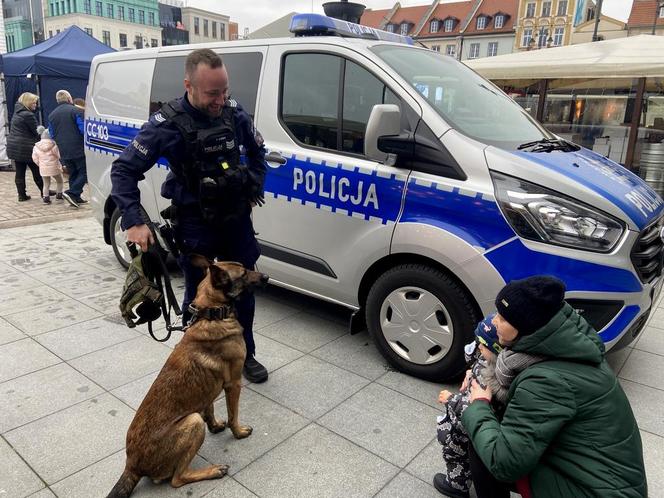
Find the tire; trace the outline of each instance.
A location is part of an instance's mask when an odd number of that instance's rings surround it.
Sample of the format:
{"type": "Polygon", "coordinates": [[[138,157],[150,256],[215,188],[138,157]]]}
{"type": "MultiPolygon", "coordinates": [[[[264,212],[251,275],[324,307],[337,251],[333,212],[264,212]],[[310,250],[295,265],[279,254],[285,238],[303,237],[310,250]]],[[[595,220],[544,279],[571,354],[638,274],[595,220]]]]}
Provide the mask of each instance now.
{"type": "Polygon", "coordinates": [[[474,328],[479,320],[472,299],[460,285],[443,272],[421,264],[404,264],[392,268],[377,279],[370,289],[366,303],[367,325],[377,347],[390,364],[402,372],[427,380],[440,381],[451,379],[463,371],[465,364],[463,347],[472,337],[474,328]]]}
{"type": "Polygon", "coordinates": [[[132,258],[126,245],[127,240],[125,231],[121,229],[121,214],[118,208],[115,209],[111,217],[110,226],[110,238],[112,247],[115,255],[121,265],[126,269],[128,268],[132,258]]]}

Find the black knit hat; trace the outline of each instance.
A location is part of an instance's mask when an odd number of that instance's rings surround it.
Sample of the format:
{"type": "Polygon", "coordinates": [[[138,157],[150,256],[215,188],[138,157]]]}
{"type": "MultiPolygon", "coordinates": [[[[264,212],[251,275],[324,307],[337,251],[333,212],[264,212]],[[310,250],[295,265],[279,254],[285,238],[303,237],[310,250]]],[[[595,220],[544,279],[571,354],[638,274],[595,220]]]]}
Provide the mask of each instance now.
{"type": "Polygon", "coordinates": [[[559,312],[564,303],[565,285],[561,280],[553,277],[540,275],[510,282],[498,294],[495,301],[496,309],[504,319],[517,329],[519,336],[531,334],[545,325],[559,312]]]}

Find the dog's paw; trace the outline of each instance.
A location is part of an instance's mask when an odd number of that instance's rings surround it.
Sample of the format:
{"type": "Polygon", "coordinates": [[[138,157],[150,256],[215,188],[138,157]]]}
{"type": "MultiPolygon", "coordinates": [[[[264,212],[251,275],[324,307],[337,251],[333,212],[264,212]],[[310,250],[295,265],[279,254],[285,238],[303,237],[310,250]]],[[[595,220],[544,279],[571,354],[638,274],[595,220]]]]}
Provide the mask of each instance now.
{"type": "Polygon", "coordinates": [[[215,465],[216,469],[216,474],[212,477],[215,478],[220,478],[224,476],[228,473],[229,467],[230,466],[225,464],[221,464],[219,465],[215,465]]]}
{"type": "Polygon", "coordinates": [[[238,426],[236,429],[232,430],[233,434],[236,439],[242,439],[247,437],[252,434],[253,428],[249,426],[238,426]]]}
{"type": "Polygon", "coordinates": [[[224,421],[214,420],[216,421],[212,424],[208,424],[208,429],[211,433],[215,434],[224,431],[226,428],[226,422],[224,421]]]}

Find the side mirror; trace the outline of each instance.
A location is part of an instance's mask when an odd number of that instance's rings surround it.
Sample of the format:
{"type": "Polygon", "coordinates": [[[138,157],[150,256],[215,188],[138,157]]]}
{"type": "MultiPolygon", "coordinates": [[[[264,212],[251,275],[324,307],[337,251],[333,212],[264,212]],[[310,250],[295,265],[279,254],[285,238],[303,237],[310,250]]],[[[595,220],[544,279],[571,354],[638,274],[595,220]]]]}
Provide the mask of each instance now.
{"type": "Polygon", "coordinates": [[[388,154],[378,149],[378,140],[380,136],[398,135],[400,131],[401,116],[399,106],[392,104],[379,104],[373,106],[366,128],[364,143],[364,154],[368,159],[379,162],[386,162],[388,159],[388,154]]]}

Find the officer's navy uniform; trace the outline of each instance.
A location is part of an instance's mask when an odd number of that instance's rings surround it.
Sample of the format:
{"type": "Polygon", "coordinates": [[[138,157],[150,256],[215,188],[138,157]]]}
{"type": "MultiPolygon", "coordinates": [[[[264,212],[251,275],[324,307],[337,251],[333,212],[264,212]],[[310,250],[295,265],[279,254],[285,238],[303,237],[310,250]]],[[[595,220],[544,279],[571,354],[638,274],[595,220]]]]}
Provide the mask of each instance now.
{"type": "MultiPolygon", "coordinates": [[[[133,140],[114,162],[111,171],[112,197],[122,214],[122,228],[126,230],[132,226],[144,223],[140,210],[140,198],[138,183],[159,158],[165,158],[173,166],[161,188],[161,195],[171,200],[176,209],[175,237],[181,251],[178,261],[184,274],[186,286],[182,309],[186,310],[195,296],[197,287],[204,275],[204,271],[190,264],[188,254],[197,253],[212,258],[236,261],[248,268],[253,268],[260,254],[254,232],[249,209],[234,217],[220,221],[208,221],[203,216],[197,194],[191,191],[181,169],[173,167],[187,162],[188,147],[178,126],[161,111],[152,115],[133,140]]],[[[264,157],[265,153],[262,139],[254,127],[251,117],[232,99],[225,104],[232,107],[236,144],[244,154],[247,168],[251,177],[258,185],[258,192],[262,195],[266,169],[264,157]]],[[[256,353],[252,330],[255,304],[253,294],[248,294],[236,302],[238,319],[244,330],[244,337],[249,357],[256,353]]],[[[222,117],[212,118],[192,106],[185,96],[174,101],[175,105],[191,116],[202,129],[213,128],[222,124],[222,117]]],[[[188,320],[189,314],[185,311],[183,321],[188,320]]]]}

